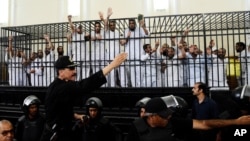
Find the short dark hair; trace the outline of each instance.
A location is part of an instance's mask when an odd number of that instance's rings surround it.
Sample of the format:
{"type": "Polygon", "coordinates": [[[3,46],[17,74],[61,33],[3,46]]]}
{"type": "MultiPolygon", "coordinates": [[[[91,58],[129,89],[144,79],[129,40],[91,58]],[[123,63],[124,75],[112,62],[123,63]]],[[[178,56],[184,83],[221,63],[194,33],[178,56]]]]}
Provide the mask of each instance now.
{"type": "Polygon", "coordinates": [[[246,44],[242,42],[237,42],[236,45],[238,45],[242,47],[243,47],[244,50],[246,48],[246,44]]]}
{"type": "Polygon", "coordinates": [[[129,21],[130,23],[131,21],[135,22],[135,19],[130,18],[129,21]]]}
{"type": "Polygon", "coordinates": [[[109,24],[112,23],[116,24],[116,21],[114,20],[109,20],[109,24]]]}
{"type": "Polygon", "coordinates": [[[148,46],[149,45],[151,44],[149,44],[144,44],[143,47],[144,51],[148,46]]]}
{"type": "Polygon", "coordinates": [[[201,82],[196,82],[196,84],[200,85],[198,86],[199,90],[202,89],[205,94],[207,87],[207,85],[205,83],[201,82]]]}
{"type": "Polygon", "coordinates": [[[95,21],[95,26],[97,24],[101,25],[102,24],[98,21],[95,21]]]}

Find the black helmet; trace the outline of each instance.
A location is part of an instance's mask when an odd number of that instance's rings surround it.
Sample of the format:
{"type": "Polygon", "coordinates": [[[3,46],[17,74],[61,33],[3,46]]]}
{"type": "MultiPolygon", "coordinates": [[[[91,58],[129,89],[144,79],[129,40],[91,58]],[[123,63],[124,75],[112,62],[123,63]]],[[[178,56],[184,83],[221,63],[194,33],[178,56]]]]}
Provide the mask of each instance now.
{"type": "Polygon", "coordinates": [[[103,105],[101,100],[99,98],[95,97],[92,97],[90,98],[86,101],[85,106],[89,108],[90,107],[98,108],[102,108],[103,105]]]}
{"type": "Polygon", "coordinates": [[[232,99],[239,105],[241,109],[248,110],[249,110],[250,104],[250,86],[246,84],[247,85],[241,86],[240,86],[234,89],[231,94],[232,95],[232,99]]]}
{"type": "Polygon", "coordinates": [[[174,111],[174,114],[180,116],[187,116],[188,112],[188,104],[182,97],[171,95],[167,95],[169,96],[165,96],[161,97],[167,106],[167,107],[173,111],[174,111]]]}
{"type": "Polygon", "coordinates": [[[23,102],[23,106],[22,104],[24,113],[28,114],[28,110],[29,106],[35,104],[39,107],[39,106],[41,102],[35,95],[31,95],[27,97],[26,97],[23,102]]]}
{"type": "Polygon", "coordinates": [[[138,101],[137,102],[135,106],[136,107],[140,108],[145,107],[146,103],[152,98],[146,97],[143,98],[138,101]]]}
{"type": "Polygon", "coordinates": [[[189,110],[189,106],[185,99],[181,98],[183,97],[178,96],[174,96],[176,99],[178,103],[178,105],[175,109],[175,115],[181,116],[182,117],[186,117],[188,114],[189,110]]]}
{"type": "Polygon", "coordinates": [[[102,116],[101,115],[102,108],[103,106],[102,102],[99,98],[95,97],[92,97],[88,99],[85,104],[86,108],[86,114],[89,115],[89,108],[97,108],[98,110],[98,117],[102,116]]]}

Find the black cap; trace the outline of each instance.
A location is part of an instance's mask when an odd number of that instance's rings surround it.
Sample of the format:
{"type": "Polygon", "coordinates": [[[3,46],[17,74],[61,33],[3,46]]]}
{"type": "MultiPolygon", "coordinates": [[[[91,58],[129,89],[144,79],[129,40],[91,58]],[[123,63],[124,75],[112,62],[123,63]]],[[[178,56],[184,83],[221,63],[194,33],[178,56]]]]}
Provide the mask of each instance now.
{"type": "Polygon", "coordinates": [[[70,60],[69,56],[61,56],[63,57],[59,57],[55,63],[55,68],[57,69],[61,69],[74,67],[78,65],[79,64],[75,64],[72,60],[70,60]]]}
{"type": "Polygon", "coordinates": [[[159,97],[155,97],[155,98],[150,99],[147,103],[145,107],[145,109],[146,115],[155,114],[156,114],[162,117],[163,118],[168,118],[169,115],[172,115],[173,111],[167,107],[167,106],[163,100],[163,99],[159,97]]]}

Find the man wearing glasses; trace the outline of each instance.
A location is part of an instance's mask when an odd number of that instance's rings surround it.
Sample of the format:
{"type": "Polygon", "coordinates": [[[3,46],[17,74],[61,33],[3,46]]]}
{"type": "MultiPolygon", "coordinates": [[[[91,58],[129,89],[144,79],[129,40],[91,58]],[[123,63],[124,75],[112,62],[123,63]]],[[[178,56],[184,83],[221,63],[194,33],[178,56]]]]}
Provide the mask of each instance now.
{"type": "Polygon", "coordinates": [[[78,65],[71,61],[69,56],[63,56],[58,59],[55,64],[55,68],[57,69],[57,78],[49,85],[45,99],[45,105],[46,123],[44,131],[40,141],[68,141],[72,140],[73,135],[72,132],[72,119],[79,120],[83,120],[83,115],[81,115],[74,113],[74,104],[76,99],[81,98],[82,95],[90,92],[97,89],[107,82],[106,78],[105,76],[109,74],[113,69],[117,67],[124,62],[127,56],[127,53],[122,53],[117,55],[112,62],[101,70],[95,73],[89,77],[76,82],[76,75],[77,73],[75,67],[78,65]]]}
{"type": "Polygon", "coordinates": [[[14,133],[13,126],[11,122],[7,120],[1,120],[0,123],[0,141],[14,141],[14,133]]]}

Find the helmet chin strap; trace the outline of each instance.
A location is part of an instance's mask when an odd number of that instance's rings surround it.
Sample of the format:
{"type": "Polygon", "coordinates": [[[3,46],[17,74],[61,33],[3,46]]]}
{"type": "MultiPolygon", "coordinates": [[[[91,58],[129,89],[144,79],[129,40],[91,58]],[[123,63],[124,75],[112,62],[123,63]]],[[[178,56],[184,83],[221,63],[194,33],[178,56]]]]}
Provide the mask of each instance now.
{"type": "Polygon", "coordinates": [[[246,83],[242,89],[240,97],[241,100],[242,98],[243,100],[244,96],[246,89],[247,85],[246,83]]]}

